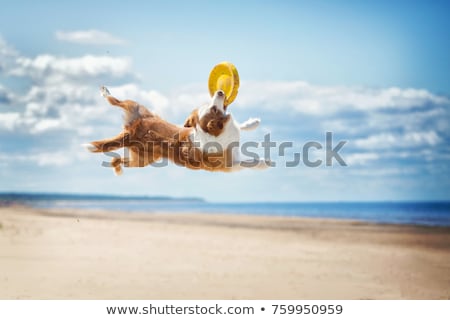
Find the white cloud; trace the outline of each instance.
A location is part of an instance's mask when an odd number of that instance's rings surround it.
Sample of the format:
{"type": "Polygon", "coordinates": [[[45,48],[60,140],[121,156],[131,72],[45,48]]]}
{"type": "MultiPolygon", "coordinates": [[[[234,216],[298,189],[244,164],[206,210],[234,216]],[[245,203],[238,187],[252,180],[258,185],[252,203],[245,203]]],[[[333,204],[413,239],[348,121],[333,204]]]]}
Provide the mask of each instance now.
{"type": "Polygon", "coordinates": [[[124,77],[131,74],[131,59],[119,57],[99,56],[88,55],[74,58],[58,57],[46,54],[40,55],[34,58],[22,57],[16,58],[16,65],[9,70],[9,75],[28,77],[36,81],[43,82],[59,82],[71,80],[77,80],[81,81],[94,78],[103,77],[117,78],[124,77]]]}
{"type": "Polygon", "coordinates": [[[424,132],[408,132],[404,134],[381,133],[381,134],[372,135],[366,138],[356,140],[351,143],[355,146],[364,149],[381,149],[404,148],[413,148],[425,146],[434,146],[439,143],[441,139],[438,134],[434,131],[428,131],[424,132]]]}
{"type": "Polygon", "coordinates": [[[121,99],[131,99],[136,101],[146,106],[152,110],[158,113],[162,113],[165,109],[169,107],[169,98],[162,94],[154,90],[149,90],[147,91],[140,88],[135,84],[129,83],[124,85],[118,86],[108,87],[113,95],[121,99]]]}
{"type": "Polygon", "coordinates": [[[0,74],[1,74],[7,70],[8,66],[12,63],[14,63],[15,59],[16,58],[18,54],[16,50],[7,44],[5,40],[0,36],[0,74]]]}
{"type": "MultiPolygon", "coordinates": [[[[120,118],[113,114],[109,108],[102,107],[103,100],[100,96],[98,89],[105,79],[116,81],[122,79],[132,80],[137,78],[131,69],[131,61],[127,58],[89,55],[69,58],[43,54],[34,58],[23,56],[17,53],[4,42],[0,42],[0,52],[11,55],[14,51],[14,59],[8,60],[3,69],[6,77],[19,76],[30,81],[32,85],[25,89],[25,92],[12,92],[0,86],[0,103],[4,104],[3,111],[0,111],[0,131],[12,131],[19,130],[23,134],[39,134],[49,131],[70,130],[81,136],[85,137],[89,132],[93,132],[93,127],[99,127],[99,132],[103,132],[102,125],[107,122],[118,125],[120,118]]],[[[164,107],[162,100],[156,93],[151,93],[152,100],[157,101],[164,107]]]]}
{"type": "Polygon", "coordinates": [[[31,131],[33,133],[39,133],[51,130],[62,129],[64,129],[64,123],[62,119],[53,119],[43,118],[45,119],[40,119],[34,126],[31,131]]]}
{"type": "Polygon", "coordinates": [[[78,31],[58,31],[54,34],[57,40],[75,43],[79,44],[96,45],[122,45],[126,43],[126,41],[120,38],[114,36],[106,32],[101,31],[97,30],[82,30],[78,31]]]}
{"type": "Polygon", "coordinates": [[[3,113],[0,113],[0,130],[5,129],[9,131],[14,129],[19,122],[21,117],[20,113],[16,112],[7,112],[3,113]]]}
{"type": "Polygon", "coordinates": [[[27,154],[0,154],[0,161],[4,162],[9,161],[30,163],[34,163],[40,167],[53,166],[64,166],[70,164],[74,158],[72,154],[65,152],[57,151],[59,152],[43,152],[37,153],[35,152],[27,154]]]}
{"type": "MultiPolygon", "coordinates": [[[[346,177],[348,180],[349,175],[353,176],[362,177],[368,177],[376,179],[376,178],[380,178],[384,176],[392,177],[393,176],[411,176],[417,173],[417,169],[413,167],[408,167],[406,168],[402,167],[378,168],[374,169],[374,168],[365,169],[358,167],[360,168],[348,170],[346,173],[346,177]]],[[[367,186],[370,184],[367,180],[363,183],[367,186]]],[[[382,179],[381,183],[385,184],[382,179]]]]}
{"type": "Polygon", "coordinates": [[[0,36],[0,58],[4,59],[10,57],[14,57],[18,55],[17,51],[13,48],[0,36]]]}
{"type": "Polygon", "coordinates": [[[27,93],[13,101],[13,104],[7,109],[18,110],[22,112],[12,111],[0,113],[0,131],[13,131],[20,130],[21,133],[40,134],[48,131],[69,130],[83,136],[92,131],[92,127],[97,127],[101,129],[106,123],[112,126],[119,126],[120,114],[113,112],[100,95],[97,87],[68,82],[59,84],[45,84],[31,87],[27,93]]]}
{"type": "Polygon", "coordinates": [[[131,60],[126,57],[117,57],[93,55],[86,55],[78,57],[71,57],[57,56],[49,54],[41,54],[34,57],[23,56],[10,46],[0,37],[0,72],[8,76],[18,76],[30,79],[39,84],[52,82],[63,83],[69,81],[76,81],[84,84],[88,81],[97,81],[101,78],[106,79],[112,79],[125,78],[135,80],[136,76],[131,69],[131,60]]]}
{"type": "Polygon", "coordinates": [[[347,111],[358,111],[367,112],[381,110],[390,110],[394,109],[401,110],[430,105],[450,105],[450,98],[433,94],[423,89],[403,89],[394,87],[377,89],[360,87],[328,86],[319,86],[300,81],[288,82],[256,82],[243,82],[235,106],[242,107],[251,106],[261,108],[270,109],[274,108],[288,110],[294,110],[299,113],[323,116],[335,114],[347,111]]]}
{"type": "Polygon", "coordinates": [[[36,161],[39,166],[65,166],[71,163],[72,161],[72,155],[65,152],[56,152],[54,153],[42,153],[32,156],[32,160],[36,161]]]}
{"type": "Polygon", "coordinates": [[[368,162],[373,161],[380,159],[380,155],[376,153],[370,152],[368,153],[360,153],[346,154],[345,157],[345,161],[349,166],[358,165],[366,165],[368,162]]]}

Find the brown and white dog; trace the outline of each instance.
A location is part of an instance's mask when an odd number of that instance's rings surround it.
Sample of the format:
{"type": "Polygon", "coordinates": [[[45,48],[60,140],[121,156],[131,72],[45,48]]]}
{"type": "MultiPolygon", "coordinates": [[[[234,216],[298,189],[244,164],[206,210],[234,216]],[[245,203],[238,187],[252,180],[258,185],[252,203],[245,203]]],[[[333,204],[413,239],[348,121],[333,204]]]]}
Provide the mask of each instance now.
{"type": "Polygon", "coordinates": [[[124,126],[122,132],[113,138],[95,141],[85,145],[90,152],[109,152],[121,148],[128,148],[130,157],[116,157],[110,162],[116,175],[120,175],[122,171],[122,164],[126,167],[143,167],[155,162],[162,158],[166,158],[179,165],[192,169],[202,169],[210,171],[219,171],[228,172],[235,171],[245,168],[255,168],[262,169],[268,167],[268,163],[255,159],[242,161],[239,148],[240,130],[253,130],[259,125],[260,119],[251,119],[240,125],[234,120],[231,114],[227,114],[224,104],[225,94],[221,91],[216,91],[209,104],[193,111],[182,127],[169,123],[135,101],[129,100],[122,101],[112,96],[106,87],[102,87],[101,92],[110,104],[120,107],[125,111],[124,126]]]}

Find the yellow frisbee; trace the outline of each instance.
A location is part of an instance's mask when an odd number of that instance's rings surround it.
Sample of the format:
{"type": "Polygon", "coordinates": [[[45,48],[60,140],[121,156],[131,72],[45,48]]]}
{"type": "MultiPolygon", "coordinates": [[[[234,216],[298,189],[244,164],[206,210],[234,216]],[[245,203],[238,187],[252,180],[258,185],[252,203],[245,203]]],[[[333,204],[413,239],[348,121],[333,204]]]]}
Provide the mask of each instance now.
{"type": "Polygon", "coordinates": [[[224,105],[227,106],[234,101],[237,95],[239,86],[239,76],[237,70],[233,64],[229,62],[222,62],[218,64],[211,70],[208,83],[209,90],[211,98],[217,90],[222,90],[225,94],[225,100],[224,105]]]}

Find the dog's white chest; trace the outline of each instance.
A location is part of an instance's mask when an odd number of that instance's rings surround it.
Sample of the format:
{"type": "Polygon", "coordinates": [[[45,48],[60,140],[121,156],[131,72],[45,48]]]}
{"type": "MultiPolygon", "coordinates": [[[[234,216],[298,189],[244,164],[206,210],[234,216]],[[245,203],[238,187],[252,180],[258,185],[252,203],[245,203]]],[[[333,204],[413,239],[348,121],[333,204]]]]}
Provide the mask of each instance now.
{"type": "Polygon", "coordinates": [[[225,128],[219,136],[213,136],[208,133],[204,132],[201,128],[197,127],[193,135],[192,139],[195,146],[199,148],[204,152],[210,153],[211,152],[225,151],[229,148],[231,148],[239,150],[240,132],[239,125],[232,119],[225,124],[225,128]]]}

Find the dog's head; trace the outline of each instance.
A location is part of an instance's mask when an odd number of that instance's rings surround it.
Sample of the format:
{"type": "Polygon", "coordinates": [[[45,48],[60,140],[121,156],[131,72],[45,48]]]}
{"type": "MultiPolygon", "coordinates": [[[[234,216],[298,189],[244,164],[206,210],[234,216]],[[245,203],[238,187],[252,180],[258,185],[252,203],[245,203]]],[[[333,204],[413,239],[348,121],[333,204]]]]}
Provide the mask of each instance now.
{"type": "Polygon", "coordinates": [[[226,111],[224,105],[225,95],[223,91],[219,90],[220,91],[216,91],[209,104],[202,107],[193,111],[189,117],[186,120],[184,124],[185,127],[197,127],[197,125],[205,132],[210,134],[216,136],[220,135],[223,131],[226,124],[230,119],[231,116],[226,114],[226,111]]]}

